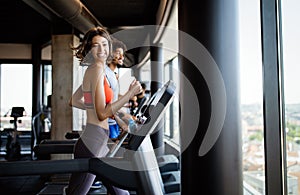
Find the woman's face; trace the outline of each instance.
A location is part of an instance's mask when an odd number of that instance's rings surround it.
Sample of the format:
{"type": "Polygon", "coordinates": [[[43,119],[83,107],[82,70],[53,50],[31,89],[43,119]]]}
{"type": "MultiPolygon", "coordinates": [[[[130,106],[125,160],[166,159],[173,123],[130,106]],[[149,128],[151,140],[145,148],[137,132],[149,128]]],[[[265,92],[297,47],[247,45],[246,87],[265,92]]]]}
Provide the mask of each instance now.
{"type": "Polygon", "coordinates": [[[93,57],[95,60],[95,62],[99,61],[105,63],[109,55],[109,43],[107,39],[99,35],[97,35],[93,37],[92,42],[91,50],[93,57]]]}

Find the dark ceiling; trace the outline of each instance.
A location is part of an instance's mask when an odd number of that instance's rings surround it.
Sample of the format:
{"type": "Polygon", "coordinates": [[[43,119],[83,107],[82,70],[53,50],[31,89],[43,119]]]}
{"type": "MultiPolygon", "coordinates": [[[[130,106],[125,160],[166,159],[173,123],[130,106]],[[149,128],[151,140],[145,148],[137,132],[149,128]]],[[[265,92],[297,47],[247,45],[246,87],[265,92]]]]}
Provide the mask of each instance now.
{"type": "Polygon", "coordinates": [[[121,26],[137,26],[142,25],[155,24],[155,17],[161,0],[111,0],[101,1],[101,4],[99,6],[99,1],[91,0],[80,0],[93,14],[103,25],[111,28],[121,26]]]}
{"type": "MultiPolygon", "coordinates": [[[[62,17],[57,14],[56,10],[51,9],[44,4],[55,2],[57,9],[64,8],[60,4],[67,2],[79,3],[79,0],[1,0],[0,15],[0,23],[1,27],[0,36],[0,43],[28,43],[26,44],[36,43],[41,44],[49,42],[51,39],[51,35],[56,29],[60,29],[61,27],[70,25],[69,29],[74,27],[62,17]]],[[[168,0],[81,0],[81,2],[94,17],[104,26],[112,31],[116,31],[120,28],[144,25],[152,25],[157,24],[162,21],[162,17],[158,18],[159,12],[163,13],[168,0]]],[[[74,30],[77,30],[76,25],[74,30]]],[[[84,12],[83,15],[87,15],[84,12]]]]}
{"type": "MultiPolygon", "coordinates": [[[[130,36],[126,36],[126,40],[122,40],[125,44],[137,42],[145,42],[147,35],[141,34],[139,27],[147,25],[160,25],[165,26],[170,14],[166,10],[174,5],[175,0],[80,0],[1,0],[0,15],[0,23],[1,27],[0,34],[0,43],[18,43],[33,44],[45,46],[51,43],[51,35],[56,34],[67,34],[74,33],[78,35],[84,33],[90,28],[98,25],[106,27],[110,33],[114,33],[124,29],[130,29],[130,36]]],[[[128,67],[139,63],[149,57],[149,47],[132,48],[126,52],[124,65],[128,67]]],[[[157,39],[156,34],[148,36],[157,39]]]]}
{"type": "Polygon", "coordinates": [[[0,43],[34,43],[38,41],[46,41],[46,39],[49,39],[51,31],[51,23],[45,17],[41,16],[38,12],[34,10],[21,0],[1,0],[0,15],[0,23],[1,27],[0,34],[0,43]]]}

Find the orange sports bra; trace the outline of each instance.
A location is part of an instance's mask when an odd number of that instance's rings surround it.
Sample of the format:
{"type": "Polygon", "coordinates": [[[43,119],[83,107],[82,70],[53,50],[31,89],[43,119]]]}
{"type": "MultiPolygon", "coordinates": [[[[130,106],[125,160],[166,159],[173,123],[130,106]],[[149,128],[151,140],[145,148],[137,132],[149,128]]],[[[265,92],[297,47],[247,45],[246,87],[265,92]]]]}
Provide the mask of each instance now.
{"type": "Polygon", "coordinates": [[[106,99],[106,104],[111,103],[113,99],[113,91],[109,84],[108,83],[107,79],[105,76],[104,83],[104,88],[106,99]]]}
{"type": "MultiPolygon", "coordinates": [[[[106,78],[104,80],[104,89],[106,100],[106,104],[110,103],[112,101],[113,97],[113,91],[110,87],[106,78]]],[[[86,108],[94,108],[93,102],[92,93],[91,91],[83,91],[84,101],[84,105],[85,103],[86,108]]]]}

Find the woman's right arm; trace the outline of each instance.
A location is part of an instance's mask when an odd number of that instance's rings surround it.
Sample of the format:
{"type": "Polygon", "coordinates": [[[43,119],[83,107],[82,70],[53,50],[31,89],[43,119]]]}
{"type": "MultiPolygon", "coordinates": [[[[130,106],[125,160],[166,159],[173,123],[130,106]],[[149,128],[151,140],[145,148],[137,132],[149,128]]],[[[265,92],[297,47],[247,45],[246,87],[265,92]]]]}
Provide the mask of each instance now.
{"type": "Polygon", "coordinates": [[[85,110],[85,104],[84,106],[83,96],[82,87],[81,84],[72,96],[69,101],[69,105],[73,107],[74,107],[85,110]]]}

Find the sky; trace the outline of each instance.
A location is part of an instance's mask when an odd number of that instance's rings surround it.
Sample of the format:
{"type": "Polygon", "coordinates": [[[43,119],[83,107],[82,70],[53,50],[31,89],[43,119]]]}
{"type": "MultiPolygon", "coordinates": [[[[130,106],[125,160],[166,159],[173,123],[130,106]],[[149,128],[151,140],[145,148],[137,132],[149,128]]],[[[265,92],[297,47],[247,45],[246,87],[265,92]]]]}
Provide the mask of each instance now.
{"type": "Polygon", "coordinates": [[[300,25],[299,21],[300,15],[300,0],[288,0],[286,1],[282,1],[282,16],[283,20],[282,24],[283,26],[282,30],[283,38],[283,48],[284,68],[285,76],[284,74],[285,84],[285,96],[286,102],[296,103],[300,103],[300,92],[299,88],[300,80],[299,73],[300,75],[300,65],[298,61],[300,54],[300,25]]]}
{"type": "MultiPolygon", "coordinates": [[[[260,24],[260,0],[238,0],[240,9],[239,13],[240,45],[240,58],[241,100],[241,104],[262,103],[262,70],[260,24]]],[[[283,46],[284,76],[284,86],[285,100],[287,104],[294,103],[300,103],[300,94],[299,87],[300,79],[299,75],[300,71],[300,67],[298,64],[298,57],[300,53],[300,41],[299,37],[300,33],[300,23],[296,21],[300,16],[300,0],[289,0],[287,1],[282,1],[282,24],[283,46]]]]}

